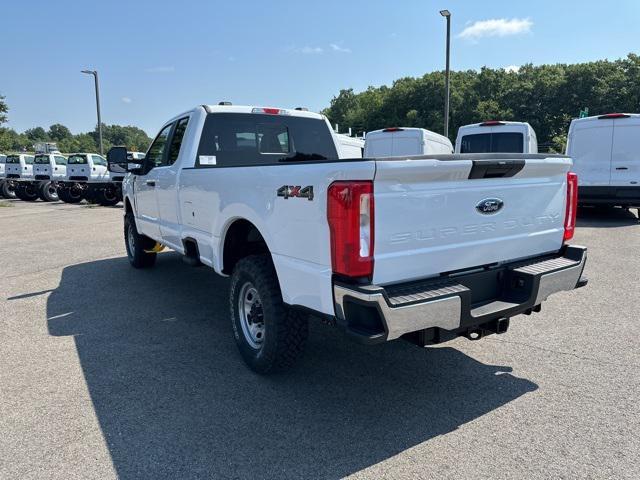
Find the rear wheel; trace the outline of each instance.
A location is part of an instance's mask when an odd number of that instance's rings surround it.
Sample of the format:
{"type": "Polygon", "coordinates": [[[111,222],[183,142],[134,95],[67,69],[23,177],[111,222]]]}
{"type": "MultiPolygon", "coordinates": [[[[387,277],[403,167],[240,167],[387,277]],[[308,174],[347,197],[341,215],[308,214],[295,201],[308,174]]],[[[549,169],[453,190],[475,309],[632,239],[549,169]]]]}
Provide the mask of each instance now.
{"type": "Polygon", "coordinates": [[[0,187],[0,193],[3,197],[8,199],[12,199],[16,198],[15,188],[13,184],[14,183],[12,183],[8,181],[2,181],[0,187]]]}
{"type": "Polygon", "coordinates": [[[82,192],[79,188],[73,187],[59,187],[57,191],[59,199],[66,203],[71,203],[73,204],[78,203],[82,200],[83,196],[82,197],[82,192]]]}
{"type": "Polygon", "coordinates": [[[149,251],[155,247],[156,242],[147,236],[138,233],[133,214],[129,213],[125,216],[124,227],[124,235],[128,259],[132,266],[136,268],[147,268],[151,267],[155,264],[157,253],[149,251]]]}
{"type": "Polygon", "coordinates": [[[31,183],[25,185],[23,184],[18,184],[15,189],[16,195],[18,198],[24,201],[33,201],[37,200],[39,196],[37,187],[31,183]]]}
{"type": "Polygon", "coordinates": [[[231,278],[230,301],[231,320],[235,339],[241,355],[246,364],[257,373],[265,374],[290,368],[302,354],[308,335],[308,317],[302,313],[287,307],[283,302],[276,273],[270,258],[266,255],[253,255],[240,260],[235,267],[231,278]]]}
{"type": "Polygon", "coordinates": [[[117,204],[121,199],[121,195],[120,195],[117,187],[113,185],[109,185],[101,190],[98,197],[98,202],[103,206],[113,206],[117,204]]]}
{"type": "Polygon", "coordinates": [[[56,201],[60,200],[59,199],[56,186],[52,181],[44,181],[40,186],[38,190],[39,197],[44,201],[49,202],[56,201]]]}

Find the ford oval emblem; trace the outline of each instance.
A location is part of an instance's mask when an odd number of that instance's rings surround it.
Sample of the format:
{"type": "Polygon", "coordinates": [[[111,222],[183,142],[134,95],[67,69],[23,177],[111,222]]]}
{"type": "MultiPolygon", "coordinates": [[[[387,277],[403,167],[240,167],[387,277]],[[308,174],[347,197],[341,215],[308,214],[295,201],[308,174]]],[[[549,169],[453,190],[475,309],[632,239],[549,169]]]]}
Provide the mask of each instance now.
{"type": "Polygon", "coordinates": [[[494,214],[500,211],[503,207],[504,203],[501,199],[495,198],[488,198],[480,201],[475,207],[478,212],[485,215],[489,215],[494,214]]]}

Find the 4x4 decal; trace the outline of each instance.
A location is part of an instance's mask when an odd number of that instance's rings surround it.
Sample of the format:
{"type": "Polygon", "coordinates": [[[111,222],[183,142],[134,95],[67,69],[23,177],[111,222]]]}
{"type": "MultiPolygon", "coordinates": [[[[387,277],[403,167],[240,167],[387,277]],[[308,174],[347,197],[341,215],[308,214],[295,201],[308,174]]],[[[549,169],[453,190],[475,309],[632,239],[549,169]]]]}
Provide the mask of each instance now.
{"type": "Polygon", "coordinates": [[[277,196],[282,197],[286,199],[293,197],[294,198],[306,198],[310,201],[314,199],[313,186],[304,186],[306,187],[288,185],[284,185],[277,190],[277,196]]]}

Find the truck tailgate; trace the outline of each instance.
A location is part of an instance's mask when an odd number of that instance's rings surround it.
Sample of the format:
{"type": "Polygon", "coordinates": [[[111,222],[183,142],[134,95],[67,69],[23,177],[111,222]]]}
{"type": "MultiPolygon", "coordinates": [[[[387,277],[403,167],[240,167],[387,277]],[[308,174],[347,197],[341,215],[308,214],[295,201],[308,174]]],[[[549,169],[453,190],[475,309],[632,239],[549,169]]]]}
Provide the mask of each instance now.
{"type": "Polygon", "coordinates": [[[374,283],[381,285],[433,276],[443,273],[529,257],[559,250],[563,242],[567,173],[572,165],[570,157],[512,154],[476,154],[410,159],[377,159],[374,186],[375,210],[374,283]],[[503,177],[494,177],[503,174],[500,165],[510,165],[518,167],[503,177]]]}

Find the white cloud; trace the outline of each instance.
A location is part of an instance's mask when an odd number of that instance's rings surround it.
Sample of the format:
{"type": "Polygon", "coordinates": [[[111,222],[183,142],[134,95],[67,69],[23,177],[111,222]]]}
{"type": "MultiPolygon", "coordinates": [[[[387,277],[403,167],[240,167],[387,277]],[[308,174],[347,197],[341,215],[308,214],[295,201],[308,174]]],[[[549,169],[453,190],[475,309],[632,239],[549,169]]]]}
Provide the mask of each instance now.
{"type": "Polygon", "coordinates": [[[333,43],[329,45],[331,46],[330,47],[333,51],[343,53],[350,53],[352,52],[351,49],[345,47],[341,47],[340,45],[333,43]]]}
{"type": "Polygon", "coordinates": [[[121,97],[121,101],[124,103],[128,104],[132,103],[132,99],[129,97],[123,96],[125,97],[121,97]]]}
{"type": "Polygon", "coordinates": [[[294,48],[293,51],[298,53],[307,54],[320,54],[324,53],[324,49],[321,47],[317,47],[305,46],[301,48],[294,48]]]}
{"type": "Polygon", "coordinates": [[[512,73],[516,73],[520,70],[520,66],[516,65],[511,65],[504,67],[504,69],[507,72],[512,73]]]}
{"type": "Polygon", "coordinates": [[[144,72],[151,73],[170,73],[175,71],[175,67],[173,66],[159,66],[155,67],[146,68],[144,72]]]}
{"type": "Polygon", "coordinates": [[[529,19],[520,19],[516,18],[508,19],[503,18],[501,19],[493,19],[477,21],[466,27],[458,36],[460,38],[473,40],[477,40],[484,37],[499,36],[499,37],[529,33],[534,23],[529,19]]]}

